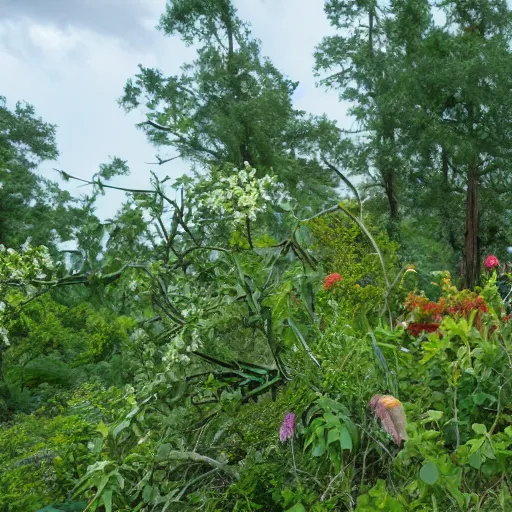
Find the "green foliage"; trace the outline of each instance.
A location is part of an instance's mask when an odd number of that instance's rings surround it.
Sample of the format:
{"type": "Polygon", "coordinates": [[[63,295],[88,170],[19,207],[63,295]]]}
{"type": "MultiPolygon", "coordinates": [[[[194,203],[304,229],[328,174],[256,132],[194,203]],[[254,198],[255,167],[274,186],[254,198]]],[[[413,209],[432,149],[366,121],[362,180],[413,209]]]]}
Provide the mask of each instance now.
{"type": "Polygon", "coordinates": [[[55,137],[56,127],[37,117],[34,107],[26,103],[18,102],[13,111],[7,107],[5,98],[0,95],[0,202],[1,206],[0,223],[0,243],[15,250],[30,237],[35,245],[45,245],[55,250],[55,241],[72,239],[75,230],[88,220],[98,221],[85,206],[87,201],[82,204],[67,192],[60,189],[57,184],[41,177],[37,172],[38,165],[43,161],[56,159],[58,155],[55,137]]]}
{"type": "MultiPolygon", "coordinates": [[[[337,272],[342,276],[343,280],[335,285],[334,289],[326,292],[326,296],[334,296],[341,310],[350,317],[382,310],[384,303],[384,295],[386,287],[379,258],[374,249],[360,228],[339,212],[317,218],[309,223],[315,246],[328,273],[337,272]]],[[[391,276],[396,273],[397,260],[396,255],[397,245],[389,240],[384,234],[379,234],[375,236],[379,247],[383,254],[388,272],[391,276]]]]}
{"type": "MultiPolygon", "coordinates": [[[[125,161],[116,157],[85,182],[93,192],[78,211],[68,196],[34,174],[38,161],[56,157],[53,127],[36,118],[32,107],[18,105],[12,113],[0,102],[0,171],[6,208],[13,220],[0,236],[15,246],[0,251],[0,510],[158,512],[186,510],[283,511],[494,512],[511,510],[512,438],[512,328],[507,267],[488,272],[483,287],[457,290],[444,268],[455,265],[464,245],[465,281],[478,281],[479,242],[505,253],[509,155],[510,15],[503,2],[443,3],[448,25],[436,26],[428,1],[377,3],[326,1],[326,13],[336,32],[323,39],[316,55],[318,72],[335,71],[322,81],[351,103],[363,135],[348,139],[325,117],[315,118],[293,109],[292,96],[297,86],[260,55],[259,46],[229,0],[169,1],[159,27],[195,46],[198,58],[173,77],[143,66],[134,80],[128,81],[121,103],[129,111],[143,104],[150,114],[140,126],[157,148],[169,147],[194,165],[194,172],[173,182],[152,172],[148,190],[115,187],[111,180],[130,171],[125,161]],[[94,199],[112,188],[129,192],[124,206],[103,227],[94,216],[94,199]],[[79,243],[66,262],[56,255],[56,233],[79,243]],[[340,179],[356,200],[339,204],[334,188],[340,179]],[[29,233],[51,250],[23,243],[29,233]],[[473,239],[480,220],[490,233],[473,239]],[[356,189],[349,174],[365,177],[356,189]],[[399,268],[399,260],[416,263],[399,268]]],[[[160,165],[175,157],[158,157],[160,165]]]]}
{"type": "MultiPolygon", "coordinates": [[[[139,125],[158,148],[171,147],[179,156],[202,166],[230,164],[240,169],[247,161],[257,170],[257,177],[261,178],[272,169],[280,182],[284,182],[291,194],[304,198],[304,206],[322,204],[329,195],[334,195],[335,176],[320,163],[315,154],[325,137],[325,132],[340,134],[334,124],[323,118],[313,117],[293,108],[292,97],[298,83],[284,77],[270,60],[261,56],[259,42],[252,37],[248,25],[240,20],[231,0],[214,0],[204,3],[193,0],[182,0],[169,3],[160,21],[160,29],[167,35],[178,35],[188,44],[197,46],[197,59],[183,66],[181,75],[165,76],[161,70],[141,66],[136,78],[128,80],[120,102],[127,111],[144,105],[149,112],[146,120],[139,125]]],[[[158,157],[158,162],[166,162],[170,158],[158,157]]]]}
{"type": "Polygon", "coordinates": [[[50,503],[61,503],[66,502],[74,481],[85,473],[87,466],[93,462],[97,456],[94,446],[90,444],[95,428],[95,422],[102,418],[107,421],[111,420],[117,392],[86,385],[78,389],[67,401],[62,414],[48,416],[46,411],[42,409],[31,415],[17,415],[10,424],[0,426],[0,510],[19,512],[38,509],[50,503]]]}

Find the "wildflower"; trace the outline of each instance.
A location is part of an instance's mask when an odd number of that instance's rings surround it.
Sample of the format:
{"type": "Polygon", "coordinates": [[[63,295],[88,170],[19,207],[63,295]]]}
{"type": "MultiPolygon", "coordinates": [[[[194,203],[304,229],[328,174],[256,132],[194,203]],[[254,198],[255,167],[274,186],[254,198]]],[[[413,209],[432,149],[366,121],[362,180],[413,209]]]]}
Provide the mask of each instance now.
{"type": "Polygon", "coordinates": [[[285,442],[287,440],[293,438],[295,432],[296,426],[296,417],[294,413],[287,413],[285,416],[283,421],[281,425],[279,433],[281,442],[285,442]]]}
{"type": "Polygon", "coordinates": [[[381,423],[384,430],[393,437],[394,442],[400,447],[403,441],[408,439],[406,431],[406,418],[402,403],[397,399],[390,395],[374,395],[370,402],[370,406],[381,423]]]}
{"type": "Polygon", "coordinates": [[[331,288],[334,284],[343,279],[341,275],[338,273],[333,273],[326,276],[324,282],[324,289],[327,290],[331,288]]]}
{"type": "Polygon", "coordinates": [[[493,270],[494,268],[498,267],[500,263],[498,259],[493,255],[488,255],[484,262],[484,266],[489,270],[493,270]]]}
{"type": "Polygon", "coordinates": [[[413,336],[417,337],[423,332],[430,333],[435,332],[439,329],[440,323],[429,323],[411,322],[407,327],[408,332],[413,336]]]}

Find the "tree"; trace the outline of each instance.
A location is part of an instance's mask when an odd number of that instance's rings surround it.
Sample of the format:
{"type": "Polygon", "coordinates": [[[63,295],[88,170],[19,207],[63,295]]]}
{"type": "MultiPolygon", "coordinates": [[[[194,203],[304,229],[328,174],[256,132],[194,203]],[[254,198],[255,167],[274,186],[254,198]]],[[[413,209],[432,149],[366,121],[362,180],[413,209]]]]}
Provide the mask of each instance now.
{"type": "Polygon", "coordinates": [[[322,118],[315,118],[293,108],[291,97],[298,83],[285,78],[268,59],[261,57],[259,44],[251,35],[247,25],[238,18],[230,0],[214,0],[206,2],[194,0],[173,0],[168,2],[166,10],[160,21],[160,29],[167,35],[178,35],[188,44],[194,44],[198,49],[196,60],[183,66],[181,75],[166,77],[161,71],[140,66],[140,71],[133,80],[128,80],[121,102],[125,109],[131,110],[143,104],[148,111],[147,120],[139,125],[158,148],[171,147],[176,153],[171,157],[158,157],[160,164],[179,157],[202,167],[229,163],[240,169],[246,160],[256,169],[259,177],[273,171],[294,195],[308,198],[308,203],[317,203],[332,194],[339,178],[315,157],[326,121],[322,118]]]}
{"type": "Polygon", "coordinates": [[[355,145],[357,158],[352,154],[347,162],[356,161],[359,165],[351,166],[353,172],[364,174],[373,186],[377,186],[385,195],[389,217],[388,232],[395,239],[399,238],[400,207],[399,191],[403,183],[403,163],[397,144],[401,97],[398,88],[401,76],[404,71],[404,60],[413,50],[430,20],[428,6],[423,2],[393,2],[390,8],[373,1],[367,2],[330,0],[325,3],[325,11],[331,24],[339,33],[324,38],[315,53],[317,73],[329,73],[321,82],[324,86],[338,90],[341,99],[353,102],[352,114],[359,125],[361,134],[355,145]]]}
{"type": "Polygon", "coordinates": [[[504,219],[510,192],[509,182],[510,78],[505,71],[510,65],[510,12],[505,2],[465,2],[451,1],[443,3],[447,21],[446,26],[437,26],[432,19],[427,1],[394,1],[388,7],[375,3],[342,3],[334,0],[326,3],[326,11],[333,25],[345,32],[324,39],[317,53],[317,69],[326,70],[339,65],[342,70],[325,79],[326,85],[339,88],[341,97],[355,101],[353,112],[367,134],[359,146],[359,151],[368,156],[368,169],[378,169],[378,183],[387,199],[390,218],[417,227],[420,220],[424,237],[447,242],[455,254],[462,254],[461,270],[465,286],[471,288],[479,282],[482,225],[486,227],[485,244],[493,248],[508,232],[507,224],[497,219],[504,219]],[[499,216],[485,214],[482,209],[490,200],[500,212],[499,216]],[[401,196],[402,214],[395,199],[401,196]]]}
{"type": "Polygon", "coordinates": [[[30,237],[34,245],[46,244],[53,248],[59,240],[68,240],[73,238],[77,227],[83,224],[87,218],[97,222],[90,208],[85,208],[67,192],[60,189],[57,184],[37,174],[37,167],[42,161],[55,159],[58,154],[55,138],[56,127],[36,117],[34,106],[18,102],[13,112],[6,107],[6,98],[0,97],[0,189],[0,243],[7,247],[18,247],[30,237]]]}

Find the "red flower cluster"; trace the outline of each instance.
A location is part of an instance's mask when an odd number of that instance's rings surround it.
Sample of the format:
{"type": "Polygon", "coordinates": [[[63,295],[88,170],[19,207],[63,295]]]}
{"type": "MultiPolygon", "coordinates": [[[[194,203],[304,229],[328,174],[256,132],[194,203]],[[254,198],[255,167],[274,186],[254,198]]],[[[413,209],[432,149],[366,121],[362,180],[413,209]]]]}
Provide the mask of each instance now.
{"type": "Polygon", "coordinates": [[[474,309],[483,313],[488,313],[488,307],[485,302],[484,298],[480,296],[473,297],[475,298],[468,297],[464,298],[461,302],[454,305],[448,308],[448,313],[453,315],[460,314],[468,317],[474,309]]]}
{"type": "Polygon", "coordinates": [[[338,273],[333,273],[326,276],[324,282],[324,289],[327,290],[331,288],[334,284],[342,280],[342,276],[338,273]]]}
{"type": "Polygon", "coordinates": [[[500,265],[500,263],[498,259],[493,255],[488,255],[490,256],[487,256],[484,262],[484,266],[489,270],[492,270],[500,265]]]}
{"type": "Polygon", "coordinates": [[[429,333],[436,332],[439,328],[440,323],[427,323],[413,322],[408,325],[407,330],[412,336],[417,337],[423,332],[429,333]]]}
{"type": "Polygon", "coordinates": [[[431,301],[423,295],[415,295],[411,292],[405,302],[405,306],[413,315],[415,322],[411,322],[407,328],[408,332],[413,336],[417,337],[422,332],[436,332],[444,316],[449,315],[463,317],[468,319],[473,311],[478,311],[475,320],[475,324],[478,328],[482,327],[481,320],[481,314],[489,311],[488,307],[483,297],[470,293],[469,294],[463,293],[448,297],[441,297],[438,302],[431,301]]]}

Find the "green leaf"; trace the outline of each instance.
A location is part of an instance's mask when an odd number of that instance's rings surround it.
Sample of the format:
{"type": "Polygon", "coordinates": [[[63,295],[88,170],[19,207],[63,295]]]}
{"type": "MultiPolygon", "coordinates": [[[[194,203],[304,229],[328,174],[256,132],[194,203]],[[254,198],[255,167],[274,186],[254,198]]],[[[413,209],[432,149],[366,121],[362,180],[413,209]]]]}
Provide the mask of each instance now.
{"type": "Polygon", "coordinates": [[[159,462],[163,461],[167,459],[171,450],[171,445],[167,443],[166,444],[162,444],[158,449],[155,459],[155,460],[159,462]]]}
{"type": "Polygon", "coordinates": [[[289,327],[291,327],[297,338],[304,348],[309,356],[320,369],[321,366],[312,351],[308,344],[304,338],[301,332],[297,326],[293,321],[289,315],[288,320],[289,327]]]}
{"type": "Polygon", "coordinates": [[[352,450],[353,446],[353,443],[352,438],[348,429],[346,426],[343,426],[341,433],[340,445],[342,450],[352,450]]]}
{"type": "Polygon", "coordinates": [[[105,507],[105,512],[112,512],[112,489],[108,489],[103,493],[102,498],[103,504],[105,507]]]}
{"type": "Polygon", "coordinates": [[[109,428],[108,427],[103,421],[99,421],[101,422],[99,423],[96,430],[102,434],[103,438],[106,438],[108,435],[109,428]]]}
{"type": "Polygon", "coordinates": [[[431,422],[437,422],[442,418],[444,414],[442,411],[432,410],[428,410],[427,413],[427,417],[422,420],[422,424],[423,424],[431,422]]]}
{"type": "Polygon", "coordinates": [[[472,398],[475,405],[482,405],[487,399],[491,403],[495,402],[496,398],[495,397],[491,395],[486,393],[481,392],[479,393],[474,394],[472,398]]]}
{"type": "Polygon", "coordinates": [[[338,440],[340,440],[341,436],[341,431],[337,428],[333,428],[328,431],[327,443],[328,445],[338,440]]]}
{"type": "Polygon", "coordinates": [[[480,424],[474,423],[472,426],[473,431],[477,434],[481,435],[485,435],[487,433],[487,429],[485,425],[484,424],[480,424]]]}
{"type": "Polygon", "coordinates": [[[125,429],[130,425],[130,421],[129,420],[125,420],[119,424],[114,428],[112,432],[112,437],[113,435],[114,439],[125,429]]]}
{"type": "Polygon", "coordinates": [[[313,445],[312,454],[313,457],[318,457],[322,456],[325,452],[325,448],[326,448],[325,444],[325,440],[323,438],[319,438],[315,444],[313,445]]]}
{"type": "Polygon", "coordinates": [[[480,469],[482,462],[482,457],[480,451],[477,451],[469,456],[468,461],[471,466],[476,469],[480,469]]]}
{"type": "Polygon", "coordinates": [[[300,503],[297,503],[287,510],[286,512],[306,512],[306,510],[304,506],[300,503]]]}
{"type": "Polygon", "coordinates": [[[432,485],[436,483],[439,477],[439,472],[437,466],[433,462],[429,462],[424,464],[420,470],[419,474],[422,481],[428,485],[432,485]]]}

